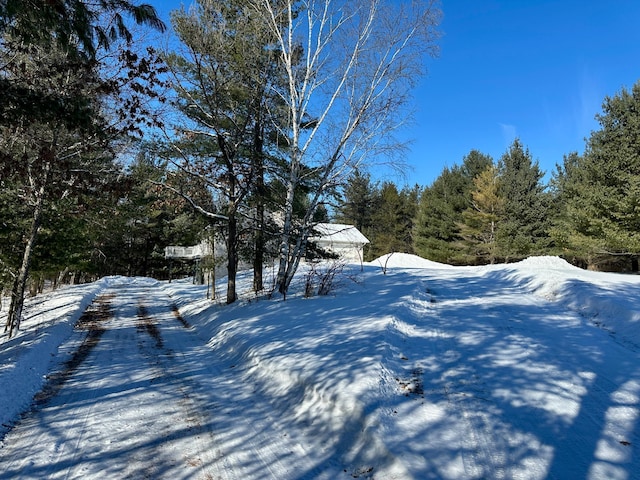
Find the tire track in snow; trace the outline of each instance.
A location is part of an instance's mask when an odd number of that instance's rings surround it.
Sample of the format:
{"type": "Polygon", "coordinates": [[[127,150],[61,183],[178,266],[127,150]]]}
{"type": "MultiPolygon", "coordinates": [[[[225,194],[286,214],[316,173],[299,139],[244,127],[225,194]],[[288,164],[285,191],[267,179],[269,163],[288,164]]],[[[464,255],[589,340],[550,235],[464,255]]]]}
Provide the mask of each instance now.
{"type": "Polygon", "coordinates": [[[72,374],[79,368],[99,342],[106,329],[105,322],[111,319],[112,315],[111,306],[111,302],[115,297],[115,293],[99,295],[90,306],[83,313],[74,328],[77,330],[87,330],[87,335],[83,341],[72,355],[70,359],[64,362],[62,369],[47,375],[47,381],[42,390],[35,395],[32,409],[37,410],[46,405],[60,390],[72,374]]]}
{"type": "MultiPolygon", "coordinates": [[[[203,408],[198,405],[187,384],[181,379],[181,375],[176,369],[174,351],[165,348],[164,341],[158,323],[151,315],[148,308],[140,298],[137,313],[137,332],[142,335],[146,334],[153,340],[154,346],[148,346],[143,339],[139,339],[138,346],[143,354],[153,366],[155,381],[164,381],[175,386],[179,394],[177,402],[185,413],[184,420],[195,439],[195,452],[184,452],[183,459],[186,465],[199,470],[202,478],[207,479],[214,478],[207,470],[207,465],[213,461],[207,453],[210,447],[215,441],[211,432],[205,428],[208,420],[203,408]],[[209,442],[203,441],[208,438],[209,442]]],[[[176,305],[172,303],[171,308],[174,317],[185,329],[190,325],[183,319],[176,305]]]]}
{"type": "MultiPolygon", "coordinates": [[[[112,292],[100,294],[83,313],[74,327],[75,331],[87,331],[86,336],[71,354],[67,360],[62,363],[61,368],[47,375],[47,381],[40,392],[36,393],[30,409],[22,415],[18,423],[7,433],[4,446],[10,451],[13,444],[25,440],[29,446],[37,448],[45,444],[48,434],[39,434],[36,441],[29,441],[27,435],[30,428],[37,428],[39,416],[56,398],[98,345],[103,335],[108,329],[108,322],[112,317],[111,305],[116,295],[112,292]]],[[[54,467],[68,450],[65,446],[73,440],[60,438],[49,455],[49,464],[42,465],[41,472],[33,476],[39,478],[53,478],[55,474],[54,467]]],[[[0,472],[0,479],[13,478],[12,468],[16,463],[24,465],[26,461],[14,454],[14,458],[7,459],[4,473],[0,472]]],[[[80,436],[74,441],[73,454],[70,464],[77,458],[78,446],[84,437],[80,436]]],[[[91,412],[91,408],[80,421],[84,429],[91,412]]],[[[26,478],[34,478],[29,476],[29,472],[25,472],[26,478]]],[[[16,470],[21,471],[22,467],[18,466],[16,470]]]]}
{"type": "MultiPolygon", "coordinates": [[[[139,320],[134,309],[143,293],[135,284],[118,285],[118,300],[109,322],[105,322],[106,302],[82,317],[77,326],[89,332],[83,342],[75,337],[61,347],[61,351],[78,344],[61,370],[50,375],[50,381],[30,412],[7,436],[0,452],[1,463],[0,478],[199,478],[238,478],[231,468],[227,468],[224,458],[217,458],[214,439],[207,428],[209,422],[186,382],[181,379],[182,370],[173,365],[173,353],[163,340],[162,331],[166,328],[188,333],[168,302],[149,292],[153,303],[167,314],[157,319],[155,314],[139,320]]],[[[113,293],[100,298],[114,300],[113,293]]]]}
{"type": "MultiPolygon", "coordinates": [[[[498,437],[494,431],[495,421],[487,411],[487,398],[486,386],[471,362],[466,361],[458,348],[459,340],[455,331],[446,331],[442,327],[442,310],[446,305],[428,285],[425,280],[407,297],[403,299],[403,310],[407,312],[407,322],[395,316],[389,325],[391,336],[395,336],[396,355],[405,363],[402,376],[396,378],[402,394],[409,397],[421,397],[423,405],[438,404],[441,397],[445,400],[452,421],[459,421],[465,434],[459,438],[459,459],[464,470],[464,478],[484,478],[503,479],[508,477],[505,471],[506,459],[504,453],[506,447],[504,439],[498,437]],[[440,371],[433,371],[433,365],[427,364],[430,357],[436,364],[445,365],[440,371]],[[422,351],[426,338],[430,346],[430,356],[419,358],[427,352],[422,351]],[[402,338],[402,347],[396,344],[402,338]]],[[[506,325],[505,329],[512,328],[506,325]]]]}

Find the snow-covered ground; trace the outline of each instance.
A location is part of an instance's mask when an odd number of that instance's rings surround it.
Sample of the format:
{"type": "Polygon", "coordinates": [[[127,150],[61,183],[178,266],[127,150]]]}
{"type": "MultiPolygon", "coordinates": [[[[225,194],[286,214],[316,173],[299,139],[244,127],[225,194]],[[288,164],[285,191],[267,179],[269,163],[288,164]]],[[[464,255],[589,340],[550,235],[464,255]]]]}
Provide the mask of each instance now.
{"type": "MultiPolygon", "coordinates": [[[[107,278],[93,284],[67,288],[29,300],[23,329],[12,340],[0,335],[0,478],[346,479],[351,478],[402,479],[640,479],[640,276],[584,272],[555,257],[535,257],[516,264],[479,267],[450,267],[407,255],[395,254],[367,265],[349,267],[332,295],[307,299],[295,294],[285,301],[248,298],[228,307],[206,301],[203,288],[186,281],[167,283],[147,279],[107,278]],[[80,330],[73,327],[94,298],[93,310],[109,308],[109,316],[82,317],[80,330]]],[[[304,271],[296,288],[302,290],[304,271]]]]}

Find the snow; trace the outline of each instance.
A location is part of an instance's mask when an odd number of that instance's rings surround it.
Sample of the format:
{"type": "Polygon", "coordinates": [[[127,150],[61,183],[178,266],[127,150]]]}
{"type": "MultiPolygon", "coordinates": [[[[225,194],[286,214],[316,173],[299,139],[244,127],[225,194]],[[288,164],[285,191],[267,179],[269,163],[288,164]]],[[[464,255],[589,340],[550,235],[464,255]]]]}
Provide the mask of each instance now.
{"type": "MultiPolygon", "coordinates": [[[[28,300],[23,328],[15,338],[0,337],[0,478],[78,478],[419,479],[548,479],[640,479],[640,276],[582,271],[555,257],[534,257],[515,264],[474,267],[451,267],[397,252],[364,266],[352,265],[332,295],[307,299],[297,292],[285,301],[248,296],[228,307],[206,300],[204,288],[186,281],[160,282],[151,279],[111,277],[92,284],[66,288],[28,300]],[[76,368],[66,368],[87,337],[87,331],[72,327],[95,298],[110,302],[112,317],[100,322],[100,336],[76,368]],[[43,388],[53,394],[32,400],[43,388]],[[68,369],[53,391],[50,385],[68,369]]],[[[304,290],[304,268],[293,285],[296,292],[304,290]]],[[[251,283],[247,273],[239,281],[251,283]]]]}
{"type": "Polygon", "coordinates": [[[324,240],[330,243],[336,244],[359,245],[364,245],[370,243],[368,239],[353,225],[332,223],[319,223],[314,226],[314,231],[317,235],[310,238],[311,241],[315,241],[324,240]]]}

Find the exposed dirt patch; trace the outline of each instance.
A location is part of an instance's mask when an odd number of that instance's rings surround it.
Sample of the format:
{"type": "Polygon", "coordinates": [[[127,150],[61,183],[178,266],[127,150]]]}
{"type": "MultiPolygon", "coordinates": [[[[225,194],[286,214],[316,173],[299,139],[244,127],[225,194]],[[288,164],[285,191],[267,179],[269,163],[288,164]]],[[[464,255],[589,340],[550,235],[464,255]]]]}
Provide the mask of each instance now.
{"type": "Polygon", "coordinates": [[[415,395],[424,396],[423,373],[423,369],[418,367],[411,370],[411,375],[408,379],[404,379],[396,378],[396,382],[397,381],[402,391],[404,392],[405,396],[415,395]]]}
{"type": "Polygon", "coordinates": [[[186,328],[190,328],[192,326],[182,317],[177,306],[178,305],[172,304],[171,308],[174,315],[177,320],[186,328]]]}
{"type": "Polygon", "coordinates": [[[82,343],[73,354],[71,358],[64,363],[62,369],[47,376],[47,381],[41,391],[35,395],[33,405],[35,409],[44,406],[57,394],[68,379],[80,366],[99,342],[106,329],[103,324],[112,317],[111,302],[116,294],[107,294],[97,297],[91,305],[84,312],[74,327],[77,330],[87,330],[87,335],[82,343]]]}
{"type": "Polygon", "coordinates": [[[147,309],[143,304],[139,305],[137,314],[138,318],[137,325],[136,325],[138,332],[144,332],[154,339],[156,343],[156,348],[160,349],[163,348],[163,340],[160,331],[155,323],[149,314],[147,309]]]}

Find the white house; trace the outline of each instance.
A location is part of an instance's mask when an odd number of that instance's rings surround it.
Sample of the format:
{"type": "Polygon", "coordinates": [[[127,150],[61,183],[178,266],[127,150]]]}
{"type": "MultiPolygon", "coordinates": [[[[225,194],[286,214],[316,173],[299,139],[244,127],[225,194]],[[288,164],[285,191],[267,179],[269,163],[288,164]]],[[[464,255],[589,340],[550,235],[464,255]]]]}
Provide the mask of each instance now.
{"type": "MultiPolygon", "coordinates": [[[[370,242],[354,225],[328,223],[319,223],[314,227],[312,235],[309,237],[309,241],[314,243],[318,247],[338,255],[342,260],[357,262],[363,262],[363,247],[370,242]]],[[[192,246],[165,246],[165,258],[180,260],[200,260],[214,253],[217,258],[226,257],[226,249],[224,245],[216,243],[214,252],[212,252],[211,245],[208,241],[203,241],[199,244],[192,246]]]]}
{"type": "Polygon", "coordinates": [[[320,223],[314,227],[314,231],[309,240],[321,248],[336,254],[341,258],[348,261],[363,262],[363,247],[370,242],[355,226],[346,224],[320,223]]]}

